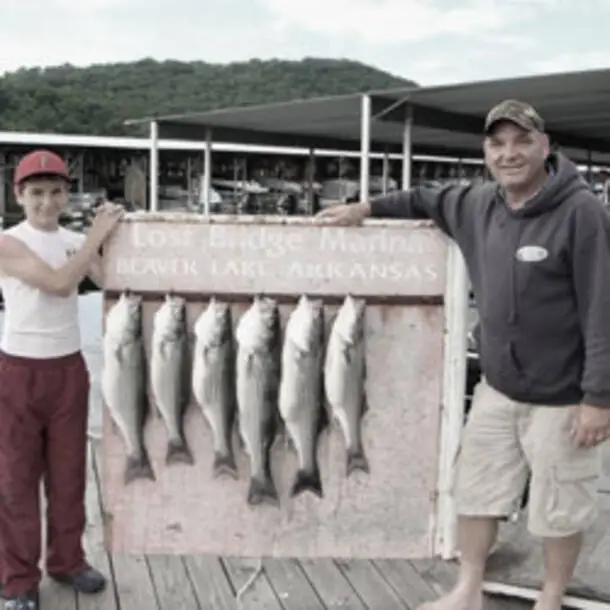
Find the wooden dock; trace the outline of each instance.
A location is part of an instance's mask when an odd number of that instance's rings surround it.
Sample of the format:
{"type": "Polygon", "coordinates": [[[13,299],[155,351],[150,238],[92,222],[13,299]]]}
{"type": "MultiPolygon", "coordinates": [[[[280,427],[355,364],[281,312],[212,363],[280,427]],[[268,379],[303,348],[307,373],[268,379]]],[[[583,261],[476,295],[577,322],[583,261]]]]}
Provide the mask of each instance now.
{"type": "MultiPolygon", "coordinates": [[[[41,607],[45,610],[322,610],[328,609],[361,610],[415,610],[421,603],[433,599],[451,587],[455,577],[455,566],[441,561],[430,560],[412,561],[380,560],[376,561],[298,560],[266,559],[262,561],[208,556],[147,556],[109,556],[104,549],[102,509],[96,442],[90,445],[89,474],[87,493],[88,523],[85,542],[89,560],[111,578],[107,590],[98,596],[77,596],[68,589],[45,579],[41,588],[41,607]]],[[[531,607],[531,603],[503,598],[488,598],[486,610],[520,610],[531,607]]]]}

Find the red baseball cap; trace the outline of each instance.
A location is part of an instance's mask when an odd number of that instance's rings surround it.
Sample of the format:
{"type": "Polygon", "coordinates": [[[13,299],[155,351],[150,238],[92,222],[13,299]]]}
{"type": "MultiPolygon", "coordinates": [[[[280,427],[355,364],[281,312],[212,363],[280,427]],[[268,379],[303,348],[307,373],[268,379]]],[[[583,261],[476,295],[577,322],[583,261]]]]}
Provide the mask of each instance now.
{"type": "Polygon", "coordinates": [[[47,150],[35,150],[22,158],[16,168],[14,174],[14,184],[17,185],[29,178],[42,175],[49,176],[58,176],[70,181],[70,174],[66,163],[59,155],[47,150]]]}

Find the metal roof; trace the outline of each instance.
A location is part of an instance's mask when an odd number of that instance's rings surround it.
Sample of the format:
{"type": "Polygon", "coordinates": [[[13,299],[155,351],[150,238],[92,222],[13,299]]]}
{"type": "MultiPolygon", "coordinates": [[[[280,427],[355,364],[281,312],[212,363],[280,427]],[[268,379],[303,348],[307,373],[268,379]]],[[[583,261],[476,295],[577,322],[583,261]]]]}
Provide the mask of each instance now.
{"type": "MultiPolygon", "coordinates": [[[[482,126],[487,111],[495,104],[507,98],[523,99],[534,105],[545,119],[549,133],[559,145],[578,151],[579,160],[586,160],[585,150],[608,153],[594,156],[594,162],[608,162],[610,158],[610,69],[605,69],[430,87],[418,87],[369,91],[372,101],[371,149],[400,152],[402,145],[402,125],[408,106],[413,110],[413,154],[480,156],[482,126]]],[[[343,149],[360,149],[361,92],[354,94],[174,115],[148,117],[125,122],[131,124],[157,120],[159,127],[159,137],[198,140],[205,139],[206,130],[211,128],[213,140],[284,146],[343,149]]]]}

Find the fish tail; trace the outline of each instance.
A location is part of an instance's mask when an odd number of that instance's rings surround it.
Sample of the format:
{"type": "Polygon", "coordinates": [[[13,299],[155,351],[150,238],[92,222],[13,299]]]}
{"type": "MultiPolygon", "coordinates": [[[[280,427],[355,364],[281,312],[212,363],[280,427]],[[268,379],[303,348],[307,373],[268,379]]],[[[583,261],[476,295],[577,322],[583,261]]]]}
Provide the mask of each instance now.
{"type": "Polygon", "coordinates": [[[347,477],[355,471],[359,470],[366,473],[370,473],[369,462],[362,448],[348,450],[347,455],[346,471],[347,477]]]}
{"type": "Polygon", "coordinates": [[[306,469],[299,469],[294,480],[291,491],[291,497],[295,497],[304,492],[309,491],[322,499],[323,495],[322,483],[319,470],[316,466],[314,469],[304,470],[306,469]]]}
{"type": "Polygon", "coordinates": [[[124,472],[124,483],[126,486],[137,479],[149,479],[155,482],[156,478],[147,452],[144,448],[140,453],[128,456],[126,460],[124,472]]]}
{"type": "Polygon", "coordinates": [[[275,506],[279,506],[279,500],[275,484],[270,476],[265,476],[264,478],[252,477],[250,483],[247,500],[251,506],[256,506],[265,503],[275,506]]]}
{"type": "Polygon", "coordinates": [[[223,475],[226,475],[236,480],[238,476],[237,468],[234,456],[232,452],[220,452],[216,451],[214,455],[213,468],[213,476],[217,478],[223,475]]]}
{"type": "Polygon", "coordinates": [[[166,465],[175,464],[183,464],[194,465],[194,459],[190,449],[183,438],[173,439],[168,442],[166,457],[166,465]]]}

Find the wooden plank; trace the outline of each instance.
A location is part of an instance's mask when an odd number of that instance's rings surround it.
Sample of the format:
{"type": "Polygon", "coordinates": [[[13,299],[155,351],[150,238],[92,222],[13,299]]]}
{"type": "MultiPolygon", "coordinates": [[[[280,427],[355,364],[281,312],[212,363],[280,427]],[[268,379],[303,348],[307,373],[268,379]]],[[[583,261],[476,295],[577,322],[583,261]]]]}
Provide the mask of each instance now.
{"type": "Polygon", "coordinates": [[[86,507],[87,515],[87,525],[83,541],[87,559],[93,566],[101,571],[108,579],[108,585],[104,591],[96,595],[78,595],[78,610],[118,610],[114,577],[113,566],[104,545],[103,534],[103,522],[102,507],[96,470],[94,442],[90,441],[88,446],[87,465],[86,507]]]}
{"type": "MultiPolygon", "coordinates": [[[[146,610],[160,610],[156,597],[148,566],[144,557],[138,556],[132,556],[116,554],[112,559],[115,587],[117,599],[117,610],[129,610],[133,608],[146,608],[146,610]]],[[[107,518],[105,508],[106,503],[100,483],[103,478],[103,465],[100,446],[96,443],[92,445],[96,478],[98,485],[102,516],[104,524],[107,518]]]]}
{"type": "Polygon", "coordinates": [[[40,588],[40,606],[45,609],[52,610],[77,610],[77,596],[73,589],[55,582],[45,577],[40,588]]]}
{"type": "Polygon", "coordinates": [[[382,576],[375,566],[369,560],[361,560],[343,561],[339,560],[335,562],[345,577],[350,583],[358,595],[369,608],[389,608],[396,609],[409,607],[382,576]]]}
{"type": "Polygon", "coordinates": [[[115,583],[120,610],[129,610],[133,608],[146,608],[146,610],[163,610],[157,600],[149,569],[145,558],[140,556],[114,555],[113,560],[115,571],[115,583]]]}
{"type": "Polygon", "coordinates": [[[296,559],[284,559],[268,558],[263,561],[264,569],[273,588],[278,598],[285,607],[290,610],[326,610],[324,606],[296,559]]]}
{"type": "Polygon", "coordinates": [[[261,564],[260,560],[245,558],[227,558],[222,560],[227,571],[234,590],[240,595],[240,610],[282,610],[283,606],[276,595],[261,564]]]}
{"type": "Polygon", "coordinates": [[[365,610],[367,607],[333,560],[325,558],[320,560],[305,559],[300,562],[303,569],[308,579],[317,592],[324,605],[329,608],[349,608],[349,610],[365,610]]]}
{"type": "Polygon", "coordinates": [[[168,556],[149,556],[147,560],[158,603],[161,608],[170,608],[178,610],[199,610],[200,606],[187,571],[182,557],[168,556]]]}
{"type": "MultiPolygon", "coordinates": [[[[411,562],[414,568],[430,585],[436,592],[436,597],[439,597],[449,592],[453,587],[457,579],[458,570],[458,566],[457,562],[448,562],[436,559],[424,559],[411,562]]],[[[524,604],[521,600],[512,600],[503,598],[486,596],[485,606],[487,610],[524,610],[530,607],[528,604],[524,604]]]]}
{"type": "Polygon", "coordinates": [[[201,608],[213,610],[235,610],[237,606],[234,590],[229,580],[223,564],[218,557],[207,555],[185,556],[185,565],[201,608]]]}
{"type": "Polygon", "coordinates": [[[404,602],[408,608],[416,608],[421,604],[436,599],[437,594],[430,584],[414,567],[411,562],[404,560],[376,560],[370,563],[376,567],[380,574],[388,583],[404,602]]]}

